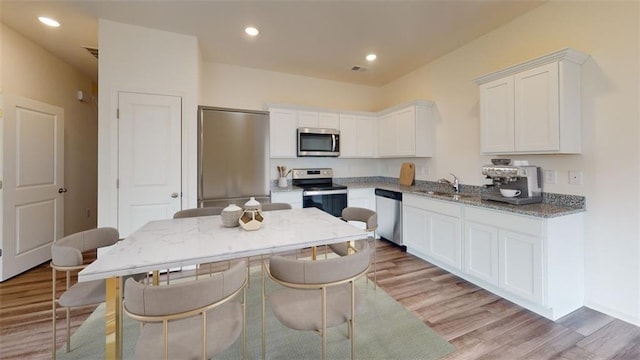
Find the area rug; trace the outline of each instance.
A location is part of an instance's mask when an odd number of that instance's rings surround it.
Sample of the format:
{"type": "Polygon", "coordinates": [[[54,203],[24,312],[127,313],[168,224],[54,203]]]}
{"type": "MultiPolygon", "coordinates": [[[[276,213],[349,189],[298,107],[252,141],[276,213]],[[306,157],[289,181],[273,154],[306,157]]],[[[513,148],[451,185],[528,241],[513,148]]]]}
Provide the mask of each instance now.
{"type": "MultiPolygon", "coordinates": [[[[361,279],[357,285],[364,295],[362,307],[355,317],[356,359],[379,359],[383,360],[400,359],[439,359],[456,348],[445,340],[397,302],[380,288],[374,289],[372,282],[361,279]]],[[[315,333],[292,330],[281,325],[271,312],[267,309],[266,338],[266,359],[321,359],[321,337],[315,333]]],[[[69,354],[64,351],[64,345],[57,353],[57,359],[104,359],[104,305],[100,305],[72,336],[72,350],[69,354]]],[[[247,293],[247,359],[261,359],[261,312],[260,275],[259,271],[252,271],[252,278],[247,293]]],[[[347,329],[346,325],[328,329],[327,346],[327,359],[350,359],[350,340],[346,338],[347,329]]],[[[139,323],[124,316],[124,359],[132,359],[136,340],[139,334],[139,323]]],[[[215,359],[229,360],[242,359],[241,340],[215,359]]],[[[273,289],[276,285],[267,280],[268,290],[273,289]]]]}

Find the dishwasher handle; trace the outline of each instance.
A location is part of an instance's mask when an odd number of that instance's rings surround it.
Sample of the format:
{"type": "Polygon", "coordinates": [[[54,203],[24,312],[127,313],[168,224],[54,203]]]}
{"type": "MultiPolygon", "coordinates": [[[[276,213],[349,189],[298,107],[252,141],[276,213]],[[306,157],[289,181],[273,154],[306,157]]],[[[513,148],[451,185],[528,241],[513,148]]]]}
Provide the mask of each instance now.
{"type": "Polygon", "coordinates": [[[376,188],[375,191],[375,195],[378,196],[398,201],[402,201],[402,192],[392,191],[393,190],[380,189],[376,188]]]}

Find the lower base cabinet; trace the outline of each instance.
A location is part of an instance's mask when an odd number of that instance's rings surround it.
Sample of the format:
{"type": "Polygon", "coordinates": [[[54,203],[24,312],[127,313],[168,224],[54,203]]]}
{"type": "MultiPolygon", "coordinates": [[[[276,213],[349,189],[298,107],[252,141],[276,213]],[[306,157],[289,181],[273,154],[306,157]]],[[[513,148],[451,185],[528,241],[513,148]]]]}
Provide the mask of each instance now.
{"type": "Polygon", "coordinates": [[[303,208],[303,201],[302,190],[299,191],[289,191],[275,192],[271,192],[271,202],[276,203],[287,203],[291,204],[293,208],[303,208]]]}
{"type": "Polygon", "coordinates": [[[462,245],[461,224],[461,205],[412,195],[404,195],[403,200],[403,241],[409,252],[424,258],[428,258],[455,269],[462,269],[461,249],[462,245]]]}
{"type": "Polygon", "coordinates": [[[359,207],[368,209],[376,211],[376,206],[374,188],[362,188],[358,189],[348,189],[348,207],[359,207]]]}
{"type": "Polygon", "coordinates": [[[405,243],[409,252],[502,297],[550,319],[555,320],[583,306],[583,256],[582,213],[552,218],[541,218],[522,215],[470,205],[463,205],[407,195],[404,200],[403,213],[405,236],[405,243]],[[460,208],[458,217],[450,210],[460,208]]]}

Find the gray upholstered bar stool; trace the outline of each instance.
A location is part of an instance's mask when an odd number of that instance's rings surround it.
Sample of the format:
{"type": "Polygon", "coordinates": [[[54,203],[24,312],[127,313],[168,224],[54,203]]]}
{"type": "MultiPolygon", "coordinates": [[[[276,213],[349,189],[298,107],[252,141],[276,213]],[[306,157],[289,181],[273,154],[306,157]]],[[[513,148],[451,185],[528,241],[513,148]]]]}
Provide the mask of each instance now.
{"type": "Polygon", "coordinates": [[[209,359],[224,351],[234,344],[242,333],[242,358],[246,360],[246,287],[247,281],[246,262],[242,261],[233,265],[227,270],[200,279],[181,282],[168,285],[156,286],[140,283],[130,279],[125,283],[124,311],[130,317],[142,323],[140,334],[135,349],[135,359],[209,359]]]}
{"type": "Polygon", "coordinates": [[[76,273],[84,268],[83,252],[94,250],[98,248],[115,244],[120,239],[117,229],[106,227],[89,230],[70,235],[56,241],[51,247],[52,259],[50,264],[52,271],[52,359],[56,359],[56,337],[57,309],[58,305],[65,308],[66,312],[66,352],[70,352],[70,308],[99,304],[105,301],[105,280],[99,280],[71,283],[71,274],[76,273]],[[58,299],[57,295],[57,272],[65,272],[65,290],[58,299]]]}
{"type": "Polygon", "coordinates": [[[181,210],[175,213],[173,217],[174,219],[194,217],[207,216],[220,215],[224,207],[205,207],[203,208],[194,208],[181,210]]]}
{"type": "MultiPolygon", "coordinates": [[[[377,213],[374,211],[369,209],[357,207],[348,207],[343,209],[341,218],[347,221],[351,221],[360,222],[365,224],[365,232],[372,233],[373,245],[373,255],[374,289],[377,285],[376,256],[376,231],[378,226],[377,213]]],[[[333,252],[341,256],[345,256],[357,251],[361,247],[363,242],[368,241],[369,237],[367,239],[359,240],[349,243],[343,243],[331,244],[329,246],[333,252]]]]}
{"type": "Polygon", "coordinates": [[[322,336],[322,359],[326,359],[326,333],[328,328],[347,323],[349,337],[351,341],[351,359],[355,359],[355,349],[354,320],[360,297],[356,289],[355,280],[367,274],[371,261],[371,248],[367,242],[363,242],[361,247],[357,253],[342,257],[318,260],[311,260],[293,259],[277,256],[271,257],[268,265],[264,265],[270,278],[277,283],[284,286],[269,293],[262,287],[262,304],[263,308],[262,331],[262,355],[266,357],[265,303],[268,301],[275,316],[282,324],[292,329],[307,331],[318,331],[322,336]]]}

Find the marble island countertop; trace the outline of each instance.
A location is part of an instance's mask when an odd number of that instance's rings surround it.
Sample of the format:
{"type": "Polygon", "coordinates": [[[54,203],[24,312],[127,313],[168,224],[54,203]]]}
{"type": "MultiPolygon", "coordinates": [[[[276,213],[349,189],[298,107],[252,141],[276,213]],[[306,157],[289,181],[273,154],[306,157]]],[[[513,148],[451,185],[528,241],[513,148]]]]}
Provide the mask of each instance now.
{"type": "MultiPolygon", "coordinates": [[[[488,200],[481,200],[480,193],[487,190],[483,187],[477,186],[463,185],[460,193],[456,196],[448,185],[425,181],[416,181],[416,185],[410,186],[401,186],[397,182],[386,178],[336,178],[335,182],[343,185],[347,185],[349,189],[366,188],[377,188],[402,192],[404,194],[410,194],[469,205],[502,211],[537,217],[548,218],[563,216],[586,211],[585,198],[581,196],[547,193],[543,193],[543,203],[516,205],[488,200]]],[[[272,192],[295,191],[302,191],[302,189],[294,186],[283,188],[272,186],[272,192]]]]}

